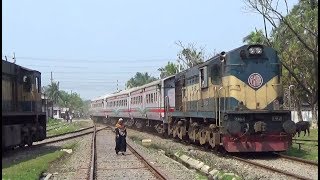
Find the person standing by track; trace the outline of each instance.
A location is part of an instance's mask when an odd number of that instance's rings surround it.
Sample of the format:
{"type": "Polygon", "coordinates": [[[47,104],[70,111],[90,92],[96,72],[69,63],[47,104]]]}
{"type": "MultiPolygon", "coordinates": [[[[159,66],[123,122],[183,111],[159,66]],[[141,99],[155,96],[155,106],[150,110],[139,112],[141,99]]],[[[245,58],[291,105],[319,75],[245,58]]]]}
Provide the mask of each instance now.
{"type": "Polygon", "coordinates": [[[125,126],[122,118],[121,117],[118,121],[118,123],[116,125],[116,130],[115,128],[116,136],[116,145],[115,150],[117,155],[119,152],[123,154],[121,155],[125,155],[126,149],[126,139],[127,133],[126,128],[125,126]]]}

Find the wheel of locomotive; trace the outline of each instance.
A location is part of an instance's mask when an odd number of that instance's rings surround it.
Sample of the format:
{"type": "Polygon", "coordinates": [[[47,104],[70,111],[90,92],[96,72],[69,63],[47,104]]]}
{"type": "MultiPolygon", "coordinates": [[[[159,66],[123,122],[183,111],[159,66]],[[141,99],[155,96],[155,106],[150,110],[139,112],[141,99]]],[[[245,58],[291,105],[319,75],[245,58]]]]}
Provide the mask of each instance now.
{"type": "Polygon", "coordinates": [[[207,142],[207,133],[206,129],[202,127],[202,129],[201,127],[198,133],[199,141],[199,142],[202,146],[203,145],[207,142]]]}
{"type": "Polygon", "coordinates": [[[186,133],[187,135],[186,130],[186,124],[181,121],[178,121],[177,126],[177,134],[178,138],[182,140],[186,140],[187,138],[186,133]]]}
{"type": "Polygon", "coordinates": [[[194,143],[198,141],[198,137],[197,137],[199,129],[199,127],[198,123],[195,122],[193,123],[189,126],[188,132],[189,140],[194,143]]]}
{"type": "Polygon", "coordinates": [[[207,138],[209,145],[210,143],[211,148],[215,148],[218,144],[219,146],[220,141],[219,130],[215,124],[210,124],[209,127],[209,129],[207,129],[207,136],[208,140],[207,138]]]}

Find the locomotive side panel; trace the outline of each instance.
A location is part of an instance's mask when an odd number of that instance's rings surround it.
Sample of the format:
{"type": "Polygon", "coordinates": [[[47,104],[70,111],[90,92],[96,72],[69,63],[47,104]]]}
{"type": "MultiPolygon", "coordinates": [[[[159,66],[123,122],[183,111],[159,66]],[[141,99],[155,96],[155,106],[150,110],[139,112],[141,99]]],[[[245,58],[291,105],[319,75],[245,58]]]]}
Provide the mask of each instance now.
{"type": "Polygon", "coordinates": [[[42,140],[46,138],[46,114],[41,109],[42,102],[41,95],[41,75],[39,71],[30,70],[6,61],[2,61],[3,68],[2,69],[2,118],[2,131],[3,129],[2,138],[3,142],[2,149],[17,146],[24,146],[25,144],[32,145],[33,142],[42,140]]]}

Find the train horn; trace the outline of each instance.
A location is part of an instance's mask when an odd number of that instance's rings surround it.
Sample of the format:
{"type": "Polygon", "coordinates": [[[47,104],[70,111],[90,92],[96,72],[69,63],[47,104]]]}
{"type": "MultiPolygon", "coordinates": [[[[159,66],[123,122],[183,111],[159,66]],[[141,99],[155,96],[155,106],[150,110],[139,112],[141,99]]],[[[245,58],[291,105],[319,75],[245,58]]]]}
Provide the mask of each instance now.
{"type": "Polygon", "coordinates": [[[227,52],[222,51],[220,54],[220,61],[223,62],[225,61],[226,53],[227,52]]]}

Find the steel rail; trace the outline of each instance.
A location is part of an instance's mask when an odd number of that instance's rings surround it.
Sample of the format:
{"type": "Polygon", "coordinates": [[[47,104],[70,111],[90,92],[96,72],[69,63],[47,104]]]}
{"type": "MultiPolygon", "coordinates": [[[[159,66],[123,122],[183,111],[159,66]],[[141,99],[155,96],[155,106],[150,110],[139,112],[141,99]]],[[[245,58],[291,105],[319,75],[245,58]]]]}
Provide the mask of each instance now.
{"type": "Polygon", "coordinates": [[[231,157],[240,161],[246,162],[246,163],[260,167],[268,170],[272,171],[289,176],[299,179],[308,180],[312,180],[309,178],[305,177],[295,174],[285,171],[275,168],[268,166],[258,163],[245,159],[239,157],[233,156],[231,157]]]}
{"type": "MultiPolygon", "coordinates": [[[[134,149],[130,143],[126,142],[127,146],[134,155],[144,164],[145,164],[146,167],[158,178],[162,180],[164,180],[168,179],[165,175],[161,173],[162,172],[157,169],[159,168],[157,168],[150,163],[140,154],[134,149]]],[[[109,126],[106,126],[111,128],[113,132],[115,132],[115,128],[112,127],[108,125],[109,126]]]]}
{"type": "MultiPolygon", "coordinates": [[[[72,136],[59,139],[50,141],[48,142],[46,142],[39,144],[31,146],[31,148],[40,146],[53,143],[67,140],[72,139],[86,135],[93,133],[94,131],[90,131],[88,132],[83,133],[76,135],[74,135],[72,136]]],[[[102,128],[95,131],[98,131],[105,129],[107,127],[102,128]]]]}
{"type": "Polygon", "coordinates": [[[273,153],[283,158],[288,159],[295,161],[301,162],[306,164],[318,166],[318,162],[311,161],[295,157],[286,155],[279,153],[273,153]]]}
{"type": "Polygon", "coordinates": [[[94,126],[94,129],[92,137],[91,155],[91,160],[89,172],[89,180],[94,180],[95,169],[96,169],[95,165],[96,149],[96,126],[94,126]]]}
{"type": "Polygon", "coordinates": [[[85,128],[70,132],[68,132],[60,134],[49,136],[46,137],[46,139],[48,139],[61,136],[69,134],[78,133],[76,132],[81,132],[94,127],[95,126],[93,126],[85,128]]]}
{"type": "Polygon", "coordinates": [[[162,180],[166,180],[167,179],[166,176],[161,173],[156,167],[151,164],[142,156],[130,145],[131,144],[127,142],[127,145],[131,152],[142,161],[153,174],[157,177],[162,180]]]}
{"type": "MultiPolygon", "coordinates": [[[[87,132],[75,135],[68,137],[62,138],[55,140],[53,140],[46,142],[41,143],[41,141],[39,144],[33,145],[30,147],[18,148],[14,150],[8,151],[4,154],[2,155],[9,156],[10,156],[19,152],[32,149],[40,147],[45,145],[54,143],[63,141],[67,140],[72,139],[83,136],[93,133],[93,131],[88,131],[90,132],[87,132]]],[[[95,131],[97,131],[97,132],[102,130],[108,127],[104,127],[95,131]]]]}

